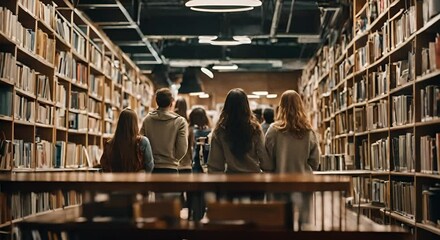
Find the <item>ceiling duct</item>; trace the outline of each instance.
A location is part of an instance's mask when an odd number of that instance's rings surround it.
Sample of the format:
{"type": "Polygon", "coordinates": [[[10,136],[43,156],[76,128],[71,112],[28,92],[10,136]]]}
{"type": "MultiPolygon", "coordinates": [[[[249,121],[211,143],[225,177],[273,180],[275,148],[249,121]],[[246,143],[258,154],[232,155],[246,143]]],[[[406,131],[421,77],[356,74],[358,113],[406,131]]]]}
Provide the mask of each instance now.
{"type": "Polygon", "coordinates": [[[202,91],[201,81],[198,74],[199,74],[199,68],[197,67],[187,67],[184,72],[182,82],[179,90],[179,94],[180,93],[203,92],[202,91]]]}

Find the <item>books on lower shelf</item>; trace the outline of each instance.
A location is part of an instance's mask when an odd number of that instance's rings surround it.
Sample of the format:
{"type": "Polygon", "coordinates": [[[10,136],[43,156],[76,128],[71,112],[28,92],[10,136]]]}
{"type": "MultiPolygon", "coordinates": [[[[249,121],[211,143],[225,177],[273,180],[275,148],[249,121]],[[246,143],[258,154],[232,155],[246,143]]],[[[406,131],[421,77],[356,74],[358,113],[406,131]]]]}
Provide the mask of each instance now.
{"type": "Polygon", "coordinates": [[[18,62],[17,63],[17,78],[15,82],[15,86],[19,89],[20,89],[33,95],[35,94],[36,84],[37,80],[36,79],[36,74],[34,70],[29,68],[29,67],[18,62]]]}
{"type": "Polygon", "coordinates": [[[359,159],[360,169],[370,170],[371,168],[371,161],[369,157],[368,156],[368,139],[363,139],[362,141],[361,139],[361,144],[358,145],[358,149],[359,159]]]}
{"type": "Polygon", "coordinates": [[[102,105],[101,102],[97,101],[92,98],[89,98],[88,101],[88,112],[96,115],[101,116],[102,109],[102,105]]]}
{"type": "Polygon", "coordinates": [[[415,208],[416,203],[415,202],[415,189],[414,184],[415,183],[411,182],[391,181],[392,195],[392,210],[398,213],[410,218],[414,218],[415,208]]]}
{"type": "Polygon", "coordinates": [[[20,120],[26,121],[32,123],[35,121],[35,101],[18,95],[15,95],[14,106],[14,118],[20,120]]]}
{"type": "Polygon", "coordinates": [[[370,150],[370,155],[371,161],[370,159],[371,166],[371,170],[380,170],[382,171],[391,169],[390,168],[390,164],[387,155],[389,143],[388,144],[389,140],[388,138],[383,138],[371,143],[370,150]]]}
{"type": "Polygon", "coordinates": [[[64,76],[68,78],[72,78],[73,74],[73,58],[71,53],[70,52],[60,51],[58,52],[57,50],[56,55],[56,72],[62,76],[64,76]]]}
{"type": "Polygon", "coordinates": [[[365,101],[367,97],[366,92],[366,79],[362,78],[363,79],[359,81],[354,83],[353,88],[353,95],[351,96],[353,100],[354,103],[359,103],[365,101]]]}
{"type": "Polygon", "coordinates": [[[389,193],[388,195],[389,189],[389,185],[390,185],[388,180],[376,179],[372,179],[371,184],[371,202],[385,207],[389,207],[390,206],[389,201],[390,203],[389,193]]]}
{"type": "Polygon", "coordinates": [[[436,173],[440,173],[440,133],[437,133],[433,136],[428,136],[430,135],[420,137],[420,150],[421,168],[421,172],[424,173],[431,174],[436,173]]]}
{"type": "Polygon", "coordinates": [[[321,167],[320,171],[328,171],[345,170],[346,168],[345,159],[345,155],[329,154],[331,155],[321,155],[321,161],[320,159],[321,167]]]}
{"type": "Polygon", "coordinates": [[[5,52],[0,52],[0,78],[3,78],[8,80],[12,83],[16,81],[17,77],[17,66],[16,59],[11,53],[5,52]]]}
{"type": "Polygon", "coordinates": [[[45,140],[40,140],[40,141],[36,143],[36,168],[48,168],[53,167],[54,153],[55,152],[53,144],[45,140]]]}
{"type": "Polygon", "coordinates": [[[411,133],[406,133],[405,135],[401,135],[396,137],[393,137],[391,141],[391,158],[393,162],[394,167],[393,171],[403,172],[401,171],[408,172],[415,172],[415,136],[411,133]]]}
{"type": "Polygon", "coordinates": [[[90,57],[90,62],[99,70],[103,69],[102,68],[102,53],[98,46],[93,43],[91,43],[90,48],[91,46],[90,57]]]}
{"type": "Polygon", "coordinates": [[[66,89],[64,85],[58,83],[56,86],[56,98],[55,98],[57,105],[63,108],[66,108],[67,106],[67,93],[66,89]]]}
{"type": "Polygon", "coordinates": [[[23,27],[19,22],[17,25],[17,35],[16,40],[18,45],[24,48],[32,53],[35,53],[35,32],[31,29],[27,29],[23,27]]]}
{"type": "Polygon", "coordinates": [[[352,176],[353,188],[353,192],[354,196],[353,200],[353,204],[366,203],[371,202],[372,189],[371,184],[371,179],[368,177],[364,177],[354,176],[353,178],[352,176]]]}
{"type": "Polygon", "coordinates": [[[57,108],[55,112],[55,126],[58,127],[66,128],[66,110],[63,108],[57,108]]]}
{"type": "Polygon", "coordinates": [[[89,163],[89,167],[91,167],[96,166],[100,164],[100,160],[103,153],[103,151],[99,146],[95,145],[88,145],[87,149],[90,162],[89,163]]]}
{"type": "Polygon", "coordinates": [[[93,95],[99,98],[102,98],[103,94],[103,90],[104,78],[103,76],[98,76],[91,74],[89,76],[89,94],[92,95],[93,95]]]}
{"type": "Polygon", "coordinates": [[[12,88],[8,86],[4,85],[0,85],[0,102],[3,104],[0,104],[0,116],[12,116],[12,102],[13,98],[12,97],[13,95],[12,88]]]}
{"type": "Polygon", "coordinates": [[[13,167],[16,168],[35,168],[34,155],[34,145],[32,142],[28,142],[21,139],[15,139],[14,142],[14,162],[13,167]]]}
{"type": "Polygon", "coordinates": [[[422,223],[432,225],[438,227],[440,226],[440,205],[438,204],[440,201],[440,186],[439,184],[435,184],[431,186],[424,185],[423,187],[422,196],[422,223]]]}
{"type": "Polygon", "coordinates": [[[87,159],[89,158],[87,150],[83,145],[70,142],[68,142],[67,145],[67,155],[65,164],[66,168],[72,168],[83,167],[89,164],[87,159]]]}
{"type": "Polygon", "coordinates": [[[414,121],[413,106],[413,97],[410,95],[402,95],[398,96],[393,96],[392,99],[392,126],[400,126],[415,122],[414,121]]]}
{"type": "Polygon", "coordinates": [[[420,90],[420,98],[421,120],[422,122],[429,121],[440,118],[440,86],[436,85],[429,85],[425,87],[426,88],[420,90]]]}
{"type": "MultiPolygon", "coordinates": [[[[0,169],[3,170],[11,170],[12,165],[13,161],[13,144],[11,140],[1,139],[0,140],[0,169]]],[[[1,217],[0,219],[1,221],[1,217]]]]}
{"type": "Polygon", "coordinates": [[[82,132],[83,132],[87,131],[87,127],[88,119],[86,114],[84,114],[69,112],[69,114],[68,125],[69,129],[76,130],[82,132]]]}
{"type": "Polygon", "coordinates": [[[89,133],[99,134],[102,133],[101,127],[102,125],[102,121],[98,119],[91,117],[89,117],[88,120],[88,129],[89,133]]]}
{"type": "Polygon", "coordinates": [[[71,91],[70,100],[70,108],[73,109],[82,110],[86,110],[87,108],[87,98],[88,100],[87,93],[85,92],[71,91]]]}
{"type": "Polygon", "coordinates": [[[74,66],[72,77],[72,82],[77,83],[77,84],[87,86],[88,80],[87,82],[88,70],[87,66],[73,59],[73,68],[74,66]]]}
{"type": "Polygon", "coordinates": [[[428,48],[423,48],[421,52],[422,59],[422,75],[440,70],[440,37],[438,33],[437,35],[434,42],[429,42],[428,44],[428,48]]]}
{"type": "Polygon", "coordinates": [[[50,81],[48,77],[44,75],[38,75],[37,78],[37,94],[38,98],[41,98],[50,101],[52,101],[52,94],[50,81]]]}
{"type": "Polygon", "coordinates": [[[368,93],[369,99],[374,98],[388,93],[388,80],[389,82],[388,73],[389,73],[388,69],[388,65],[385,65],[384,70],[382,70],[382,66],[379,67],[376,72],[369,73],[368,89],[369,89],[368,93]]]}
{"type": "Polygon", "coordinates": [[[407,59],[398,61],[391,64],[390,81],[391,90],[392,89],[405,84],[411,81],[415,80],[415,56],[414,52],[408,52],[408,57],[407,59]]]}
{"type": "Polygon", "coordinates": [[[41,103],[37,102],[36,117],[36,122],[39,123],[47,125],[53,125],[53,106],[49,106],[44,104],[39,104],[41,103]]]}
{"type": "Polygon", "coordinates": [[[372,103],[367,106],[366,116],[367,130],[371,130],[389,127],[388,126],[388,101],[383,99],[378,102],[372,103]]]}

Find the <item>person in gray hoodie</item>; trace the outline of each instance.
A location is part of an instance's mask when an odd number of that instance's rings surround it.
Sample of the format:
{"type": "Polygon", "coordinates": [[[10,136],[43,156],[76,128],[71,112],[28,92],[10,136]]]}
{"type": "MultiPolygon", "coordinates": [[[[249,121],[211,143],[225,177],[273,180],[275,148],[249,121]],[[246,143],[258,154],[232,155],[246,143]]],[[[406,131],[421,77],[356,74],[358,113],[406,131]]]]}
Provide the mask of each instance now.
{"type": "Polygon", "coordinates": [[[187,151],[188,147],[188,125],[185,119],[172,111],[172,107],[174,100],[171,91],[167,88],[162,88],[157,90],[155,99],[158,106],[158,109],[149,113],[148,114],[143,121],[140,133],[148,138],[150,141],[154,159],[154,166],[153,173],[178,173],[179,161],[183,158],[187,151]]]}

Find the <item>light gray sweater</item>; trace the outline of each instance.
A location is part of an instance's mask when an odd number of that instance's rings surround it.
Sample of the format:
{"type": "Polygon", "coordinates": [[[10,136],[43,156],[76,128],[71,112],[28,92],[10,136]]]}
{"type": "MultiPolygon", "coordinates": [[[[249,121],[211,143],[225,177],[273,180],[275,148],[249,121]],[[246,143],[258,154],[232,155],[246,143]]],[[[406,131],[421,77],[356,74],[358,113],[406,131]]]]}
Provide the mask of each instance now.
{"type": "Polygon", "coordinates": [[[264,137],[262,131],[259,131],[259,134],[254,136],[252,140],[252,146],[250,151],[245,154],[244,158],[240,159],[237,158],[233,155],[225,138],[224,130],[220,129],[217,131],[213,131],[210,151],[208,159],[208,172],[245,173],[257,173],[262,171],[269,171],[273,169],[273,167],[269,159],[266,151],[264,147],[264,137]]]}
{"type": "Polygon", "coordinates": [[[282,132],[278,130],[271,125],[266,134],[265,141],[266,149],[270,159],[275,166],[274,172],[279,173],[309,173],[318,168],[319,164],[319,150],[318,141],[314,132],[309,130],[302,139],[289,132],[282,132]]]}

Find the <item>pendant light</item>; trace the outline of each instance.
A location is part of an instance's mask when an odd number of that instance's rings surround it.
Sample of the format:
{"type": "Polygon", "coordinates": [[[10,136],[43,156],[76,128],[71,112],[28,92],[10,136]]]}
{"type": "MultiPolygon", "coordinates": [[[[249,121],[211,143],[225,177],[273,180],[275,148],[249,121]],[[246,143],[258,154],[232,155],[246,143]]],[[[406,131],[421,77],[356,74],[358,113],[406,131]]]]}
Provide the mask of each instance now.
{"type": "Polygon", "coordinates": [[[247,11],[251,10],[255,7],[261,6],[261,0],[220,0],[222,1],[216,0],[191,0],[186,2],[185,6],[190,8],[190,9],[195,11],[210,12],[236,12],[247,11]]]}

